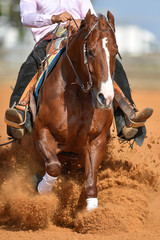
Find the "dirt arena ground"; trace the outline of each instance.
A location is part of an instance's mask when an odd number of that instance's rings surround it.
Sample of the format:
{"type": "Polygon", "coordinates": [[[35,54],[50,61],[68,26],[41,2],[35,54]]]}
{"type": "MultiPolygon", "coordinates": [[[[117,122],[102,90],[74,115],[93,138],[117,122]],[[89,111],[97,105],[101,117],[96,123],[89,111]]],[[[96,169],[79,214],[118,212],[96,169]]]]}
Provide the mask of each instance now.
{"type": "MultiPolygon", "coordinates": [[[[35,194],[31,184],[31,176],[36,173],[43,173],[43,169],[34,159],[33,152],[27,153],[22,150],[19,145],[14,147],[9,146],[0,149],[0,240],[16,240],[20,239],[27,240],[48,240],[52,239],[57,240],[69,239],[77,240],[90,239],[99,240],[156,240],[160,239],[160,209],[159,205],[160,193],[160,132],[159,128],[160,120],[160,91],[156,90],[151,91],[145,90],[133,90],[133,96],[138,108],[141,109],[146,106],[152,107],[154,110],[153,116],[148,121],[146,125],[147,129],[147,136],[143,145],[141,148],[135,145],[133,151],[127,144],[121,145],[115,135],[114,129],[112,128],[112,137],[106,149],[106,155],[98,176],[98,188],[99,208],[89,213],[84,210],[85,206],[85,200],[83,188],[84,184],[84,176],[83,171],[73,172],[69,172],[61,175],[54,188],[52,193],[48,196],[39,196],[35,194]]],[[[7,107],[11,90],[8,83],[2,83],[0,89],[0,143],[6,142],[7,138],[4,120],[4,112],[7,107]]]]}

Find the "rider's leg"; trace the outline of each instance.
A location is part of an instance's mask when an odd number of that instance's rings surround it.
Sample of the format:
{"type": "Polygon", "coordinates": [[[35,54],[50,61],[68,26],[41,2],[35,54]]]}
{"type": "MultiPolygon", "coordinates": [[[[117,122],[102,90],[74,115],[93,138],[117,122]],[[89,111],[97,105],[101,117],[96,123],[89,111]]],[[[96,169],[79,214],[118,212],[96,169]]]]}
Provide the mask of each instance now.
{"type": "Polygon", "coordinates": [[[131,95],[131,91],[127,77],[125,72],[121,63],[116,59],[116,63],[115,72],[114,79],[115,81],[123,92],[125,96],[129,101],[132,105],[133,106],[134,106],[134,102],[131,95]]]}
{"type": "MultiPolygon", "coordinates": [[[[132,106],[135,111],[137,111],[133,100],[131,94],[131,92],[128,80],[125,72],[123,68],[121,63],[116,59],[116,66],[115,71],[114,80],[118,85],[127,99],[128,99],[132,106]]],[[[138,133],[138,129],[134,127],[126,127],[126,124],[124,112],[122,111],[120,107],[116,108],[114,113],[118,136],[124,135],[124,138],[129,139],[134,138],[134,136],[138,133]]],[[[151,115],[153,111],[152,109],[148,108],[146,108],[139,112],[135,119],[132,119],[136,122],[146,121],[151,115]]]]}
{"type": "MultiPolygon", "coordinates": [[[[6,112],[6,118],[9,120],[14,121],[18,123],[23,121],[24,119],[24,112],[16,109],[17,108],[11,108],[13,105],[18,103],[24,91],[28,84],[36,73],[41,64],[41,60],[43,60],[46,54],[46,47],[49,42],[49,40],[45,40],[40,43],[31,53],[28,57],[27,59],[22,65],[20,69],[15,87],[11,96],[9,107],[10,107],[6,112]]],[[[22,137],[24,133],[24,129],[16,129],[12,127],[7,126],[7,134],[16,138],[20,138],[22,137]]],[[[31,117],[29,112],[28,111],[27,116],[25,128],[30,129],[31,123],[30,117],[31,117]]]]}
{"type": "Polygon", "coordinates": [[[10,107],[12,107],[12,105],[16,102],[17,104],[26,87],[30,81],[37,71],[41,64],[41,60],[43,60],[46,54],[46,47],[49,41],[47,39],[46,41],[42,41],[31,53],[28,57],[27,59],[22,65],[19,72],[17,81],[13,92],[11,96],[10,103],[10,107]]]}

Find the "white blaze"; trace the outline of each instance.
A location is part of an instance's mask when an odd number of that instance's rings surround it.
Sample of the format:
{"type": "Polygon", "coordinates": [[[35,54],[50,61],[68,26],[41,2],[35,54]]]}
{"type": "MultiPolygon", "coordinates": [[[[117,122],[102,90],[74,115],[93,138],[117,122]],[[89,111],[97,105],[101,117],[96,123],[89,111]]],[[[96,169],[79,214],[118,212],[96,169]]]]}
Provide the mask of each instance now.
{"type": "Polygon", "coordinates": [[[105,49],[106,58],[108,69],[108,78],[105,82],[101,82],[100,92],[103,94],[106,99],[108,105],[111,101],[112,101],[114,96],[114,92],[112,80],[110,72],[110,55],[107,47],[106,46],[107,41],[108,41],[106,37],[102,39],[102,44],[104,51],[105,49]]]}

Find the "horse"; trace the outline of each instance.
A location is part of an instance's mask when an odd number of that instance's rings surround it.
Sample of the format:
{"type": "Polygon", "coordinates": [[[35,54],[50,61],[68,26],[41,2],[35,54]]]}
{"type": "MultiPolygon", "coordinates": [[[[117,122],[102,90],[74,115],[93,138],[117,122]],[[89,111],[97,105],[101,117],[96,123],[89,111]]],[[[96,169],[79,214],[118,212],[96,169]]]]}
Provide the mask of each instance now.
{"type": "Polygon", "coordinates": [[[58,154],[63,153],[71,153],[76,154],[79,162],[85,169],[86,182],[85,186],[87,209],[89,211],[98,207],[97,188],[97,174],[104,155],[107,141],[107,133],[112,123],[113,117],[112,103],[114,96],[114,92],[112,78],[115,68],[115,58],[118,51],[115,35],[115,30],[114,17],[108,10],[106,19],[104,15],[94,16],[89,10],[79,29],[75,35],[69,39],[68,44],[66,48],[55,67],[46,80],[43,86],[39,107],[39,110],[34,123],[34,140],[37,148],[45,164],[45,175],[38,185],[38,192],[41,194],[46,194],[50,192],[61,171],[61,164],[58,158],[58,154]]]}

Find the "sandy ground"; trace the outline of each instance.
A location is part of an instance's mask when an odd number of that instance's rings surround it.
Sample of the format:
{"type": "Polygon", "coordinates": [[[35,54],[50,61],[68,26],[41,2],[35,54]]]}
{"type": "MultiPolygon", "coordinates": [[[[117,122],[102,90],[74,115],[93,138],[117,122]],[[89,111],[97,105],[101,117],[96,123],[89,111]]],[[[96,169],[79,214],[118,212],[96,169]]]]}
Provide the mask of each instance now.
{"type": "MultiPolygon", "coordinates": [[[[160,91],[142,91],[134,90],[133,96],[138,108],[141,109],[147,106],[151,107],[155,110],[153,115],[146,124],[148,133],[144,143],[141,148],[135,145],[133,151],[127,144],[121,145],[115,135],[115,132],[112,127],[112,137],[106,148],[106,154],[98,178],[98,188],[99,208],[89,213],[84,210],[85,206],[84,188],[84,171],[70,172],[61,175],[54,188],[52,193],[48,196],[39,196],[35,194],[30,181],[32,175],[36,173],[44,173],[40,165],[34,160],[32,152],[29,154],[23,151],[19,145],[10,146],[0,149],[0,239],[3,240],[25,239],[23,240],[62,239],[69,239],[78,240],[89,239],[100,240],[104,239],[111,240],[156,240],[160,239],[160,210],[159,206],[160,192],[160,134],[159,130],[160,118],[160,91]]],[[[8,83],[3,83],[0,88],[0,144],[7,140],[6,130],[4,122],[4,112],[7,107],[11,90],[8,83]]]]}

